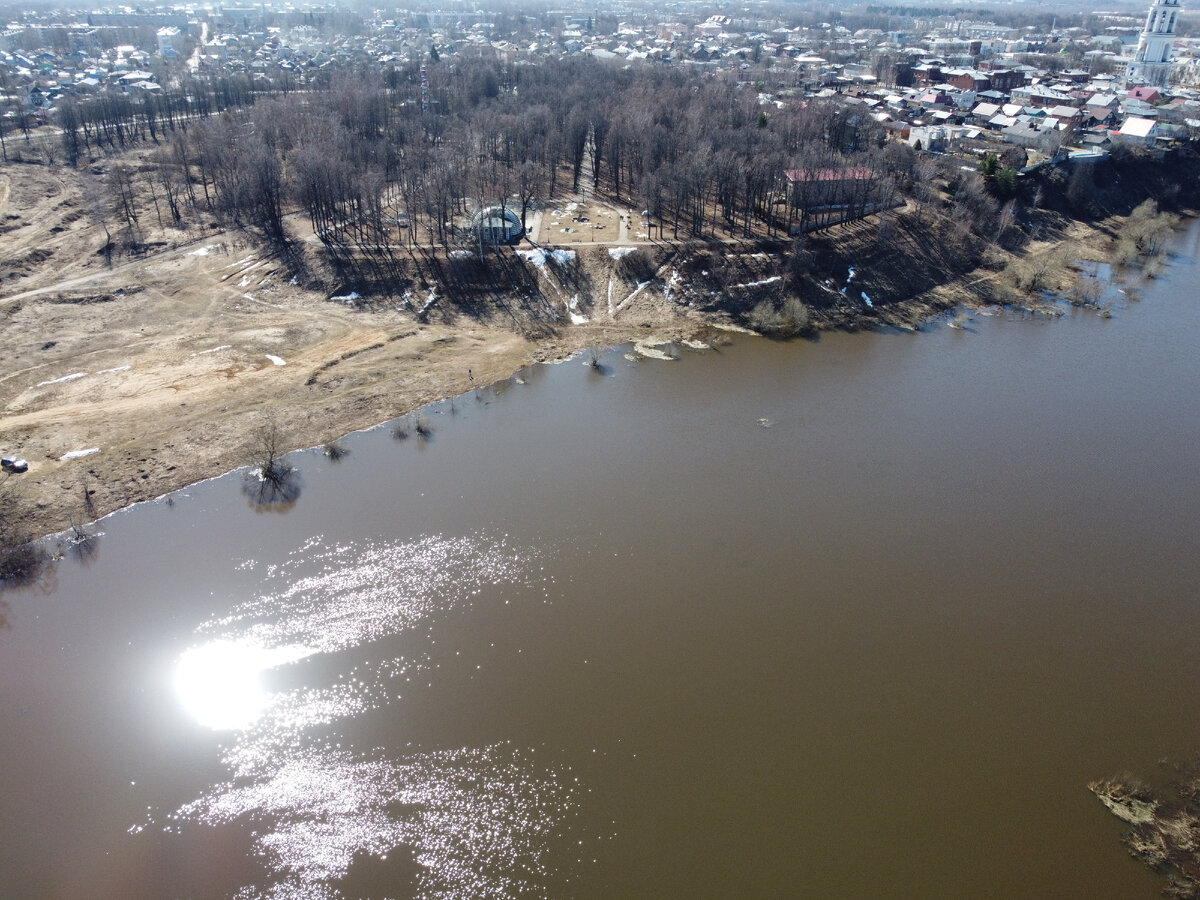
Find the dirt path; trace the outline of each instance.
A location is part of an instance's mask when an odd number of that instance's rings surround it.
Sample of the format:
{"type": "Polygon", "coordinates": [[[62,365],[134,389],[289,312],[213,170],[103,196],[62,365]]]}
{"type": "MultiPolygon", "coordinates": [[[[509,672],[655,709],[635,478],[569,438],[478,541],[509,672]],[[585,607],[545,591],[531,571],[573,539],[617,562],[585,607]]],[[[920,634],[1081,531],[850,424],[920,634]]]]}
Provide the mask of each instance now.
{"type": "Polygon", "coordinates": [[[138,272],[148,264],[192,252],[207,245],[221,244],[221,237],[215,239],[210,236],[181,245],[177,247],[85,275],[69,278],[15,294],[0,297],[0,304],[10,303],[49,293],[62,292],[69,292],[88,285],[118,278],[123,275],[138,272]]]}

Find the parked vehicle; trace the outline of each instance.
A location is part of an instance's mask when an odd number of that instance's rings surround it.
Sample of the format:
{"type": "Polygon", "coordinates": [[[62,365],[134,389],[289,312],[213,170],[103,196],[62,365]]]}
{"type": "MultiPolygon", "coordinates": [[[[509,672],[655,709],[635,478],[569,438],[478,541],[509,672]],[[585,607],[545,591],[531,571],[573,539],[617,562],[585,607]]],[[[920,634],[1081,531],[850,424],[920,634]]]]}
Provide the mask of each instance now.
{"type": "Polygon", "coordinates": [[[28,471],[28,463],[24,458],[8,456],[0,459],[0,465],[5,471],[13,473],[22,473],[28,471]]]}

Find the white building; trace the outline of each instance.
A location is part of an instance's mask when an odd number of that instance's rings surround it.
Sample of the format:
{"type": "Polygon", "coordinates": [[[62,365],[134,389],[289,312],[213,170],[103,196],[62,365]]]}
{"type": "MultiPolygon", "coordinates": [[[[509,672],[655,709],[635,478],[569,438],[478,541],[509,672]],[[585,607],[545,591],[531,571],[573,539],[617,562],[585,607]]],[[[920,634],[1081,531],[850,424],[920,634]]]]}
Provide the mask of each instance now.
{"type": "Polygon", "coordinates": [[[173,25],[159,28],[156,34],[159,53],[165,57],[174,57],[181,48],[182,42],[181,30],[173,25]]]}
{"type": "Polygon", "coordinates": [[[1180,9],[1179,0],[1154,0],[1149,10],[1133,59],[1128,66],[1126,80],[1128,84],[1146,84],[1165,88],[1170,73],[1171,63],[1170,58],[1175,38],[1175,29],[1180,9]]]}

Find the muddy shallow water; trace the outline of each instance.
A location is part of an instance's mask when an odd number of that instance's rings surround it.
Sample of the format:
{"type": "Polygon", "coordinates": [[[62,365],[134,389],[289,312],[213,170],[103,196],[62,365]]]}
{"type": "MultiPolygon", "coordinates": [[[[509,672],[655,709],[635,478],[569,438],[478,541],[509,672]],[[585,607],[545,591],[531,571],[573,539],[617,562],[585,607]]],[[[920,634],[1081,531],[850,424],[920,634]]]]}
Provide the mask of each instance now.
{"type": "Polygon", "coordinates": [[[396,440],[387,427],[347,437],[344,461],[299,453],[301,495],[287,511],[255,510],[237,473],[108,518],[90,559],[65,558],[38,588],[5,592],[0,648],[0,895],[15,897],[699,897],[1157,896],[1160,884],[1120,847],[1120,827],[1087,790],[1087,782],[1200,750],[1200,584],[1198,460],[1200,295],[1196,288],[1199,225],[1182,234],[1169,270],[1107,319],[1083,310],[1054,321],[995,312],[956,330],[935,322],[919,334],[829,335],[814,343],[777,344],[738,335],[729,346],[668,361],[627,359],[628,347],[607,351],[601,373],[577,361],[529,370],[423,412],[433,435],[396,440]]]}

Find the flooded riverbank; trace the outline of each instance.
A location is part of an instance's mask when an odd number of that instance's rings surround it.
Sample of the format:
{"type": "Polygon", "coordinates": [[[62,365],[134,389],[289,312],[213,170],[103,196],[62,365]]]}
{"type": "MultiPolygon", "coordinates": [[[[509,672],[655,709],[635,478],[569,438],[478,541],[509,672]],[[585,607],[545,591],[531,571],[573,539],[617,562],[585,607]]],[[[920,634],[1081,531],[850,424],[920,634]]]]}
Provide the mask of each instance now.
{"type": "Polygon", "coordinates": [[[1119,827],[1086,788],[1097,777],[1192,755],[1200,744],[1196,525],[1195,436],[1200,431],[1199,306],[1194,290],[1199,229],[1193,224],[1161,279],[1140,286],[1141,301],[1049,321],[997,312],[915,334],[830,334],[813,343],[776,344],[738,334],[730,345],[668,361],[627,359],[626,349],[538,368],[425,410],[429,434],[397,440],[387,427],[349,436],[337,465],[315,452],[299,455],[301,494],[283,514],[249,504],[236,474],[107,518],[93,557],[61,562],[48,585],[4,594],[7,629],[0,633],[0,751],[4,757],[0,855],[7,896],[371,897],[954,896],[1157,897],[1158,881],[1123,851],[1119,827]]]}

